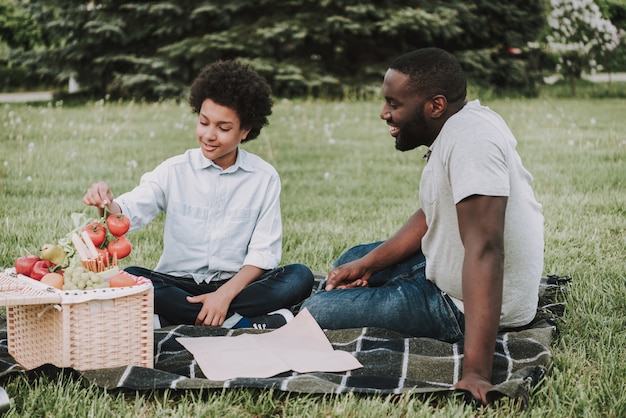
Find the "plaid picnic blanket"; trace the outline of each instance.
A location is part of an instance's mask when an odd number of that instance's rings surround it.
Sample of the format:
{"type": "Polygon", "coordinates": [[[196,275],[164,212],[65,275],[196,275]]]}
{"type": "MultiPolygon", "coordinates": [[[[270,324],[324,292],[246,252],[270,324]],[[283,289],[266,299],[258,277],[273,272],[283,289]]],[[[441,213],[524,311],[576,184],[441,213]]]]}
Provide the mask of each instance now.
{"type": "MultiPolygon", "coordinates": [[[[189,326],[175,326],[154,331],[155,369],[132,366],[75,372],[101,387],[140,390],[165,389],[238,388],[255,388],[304,393],[340,393],[353,392],[367,394],[430,393],[450,391],[453,384],[460,378],[463,353],[463,341],[447,343],[427,338],[417,338],[378,328],[365,328],[338,330],[325,330],[325,334],[335,349],[351,352],[365,366],[352,371],[339,373],[302,373],[288,372],[269,378],[239,378],[226,381],[212,381],[205,378],[190,352],[175,340],[179,337],[233,336],[243,333],[264,331],[248,329],[229,330],[220,328],[189,326]]],[[[564,302],[560,296],[566,293],[570,277],[548,276],[542,279],[539,304],[535,320],[525,328],[500,332],[494,359],[493,388],[490,395],[493,400],[505,396],[527,402],[531,388],[536,386],[550,369],[552,362],[550,344],[557,331],[558,321],[564,310],[564,302]]],[[[5,324],[0,323],[0,376],[27,372],[8,355],[5,324]]],[[[59,368],[49,365],[38,368],[46,372],[59,372],[59,368]]],[[[321,277],[317,277],[316,286],[320,287],[321,277]]]]}

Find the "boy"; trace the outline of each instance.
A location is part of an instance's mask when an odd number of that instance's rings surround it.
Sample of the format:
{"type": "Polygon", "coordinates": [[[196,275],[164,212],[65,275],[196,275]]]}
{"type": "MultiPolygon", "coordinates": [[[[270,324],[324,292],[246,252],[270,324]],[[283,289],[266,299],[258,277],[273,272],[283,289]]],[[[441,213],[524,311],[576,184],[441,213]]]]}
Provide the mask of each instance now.
{"type": "Polygon", "coordinates": [[[218,61],[204,68],[191,85],[189,103],[198,117],[196,136],[199,147],[164,161],[152,171],[145,174],[136,188],[116,198],[105,182],[99,182],[91,186],[83,198],[84,204],[105,208],[112,214],[123,213],[131,219],[131,231],[145,226],[162,211],[166,212],[163,253],[154,271],[139,267],[129,267],[125,271],[151,279],[154,285],[155,311],[161,326],[180,324],[232,327],[279,328],[294,316],[286,307],[299,303],[310,294],[314,276],[305,265],[295,264],[277,268],[282,248],[282,225],[280,209],[280,179],[275,169],[262,159],[239,148],[239,144],[257,138],[272,110],[271,89],[263,78],[245,65],[235,61],[218,61]]]}

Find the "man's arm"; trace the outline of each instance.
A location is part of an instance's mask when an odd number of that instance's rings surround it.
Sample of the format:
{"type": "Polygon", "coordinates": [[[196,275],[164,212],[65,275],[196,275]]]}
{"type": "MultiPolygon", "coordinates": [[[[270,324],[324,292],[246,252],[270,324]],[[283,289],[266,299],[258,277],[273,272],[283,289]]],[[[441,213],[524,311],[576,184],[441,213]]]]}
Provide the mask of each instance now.
{"type": "Polygon", "coordinates": [[[332,270],[328,276],[326,290],[330,290],[335,288],[365,286],[372,275],[385,268],[399,262],[418,251],[421,247],[421,241],[427,230],[425,215],[420,208],[393,236],[359,260],[339,266],[332,270]]]}
{"type": "Polygon", "coordinates": [[[499,197],[474,195],[467,198],[457,204],[457,210],[460,234],[464,247],[465,253],[462,274],[462,284],[465,315],[465,335],[463,369],[462,378],[454,387],[469,390],[475,398],[486,404],[486,393],[492,386],[491,381],[495,343],[498,331],[502,302],[503,280],[505,211],[507,203],[507,197],[499,197]]]}

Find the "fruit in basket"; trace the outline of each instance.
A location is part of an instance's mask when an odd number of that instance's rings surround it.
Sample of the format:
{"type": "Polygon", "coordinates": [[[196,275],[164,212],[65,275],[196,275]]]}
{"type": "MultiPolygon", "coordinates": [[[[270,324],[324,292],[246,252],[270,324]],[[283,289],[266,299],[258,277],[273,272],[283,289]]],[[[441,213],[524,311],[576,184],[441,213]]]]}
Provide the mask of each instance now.
{"type": "Polygon", "coordinates": [[[60,265],[64,264],[66,257],[65,251],[62,246],[51,244],[44,244],[40,251],[40,256],[42,260],[46,260],[56,265],[60,265]]]}
{"type": "Polygon", "coordinates": [[[137,284],[136,278],[128,273],[121,272],[109,278],[109,287],[118,287],[133,286],[137,284]]]}
{"type": "Polygon", "coordinates": [[[58,273],[54,272],[50,272],[42,277],[40,281],[43,283],[47,284],[58,289],[62,289],[64,282],[64,276],[58,273]]]}
{"type": "Polygon", "coordinates": [[[121,259],[127,256],[131,253],[131,249],[132,249],[130,241],[126,237],[122,235],[122,236],[113,237],[108,244],[107,249],[110,255],[115,256],[116,254],[117,259],[121,259]]]}
{"type": "Polygon", "coordinates": [[[21,274],[26,276],[30,276],[32,272],[34,265],[39,261],[41,261],[41,257],[31,254],[19,257],[15,260],[15,268],[17,274],[21,274]]]}
{"type": "Polygon", "coordinates": [[[41,280],[42,277],[51,272],[50,268],[54,266],[52,262],[48,260],[40,260],[35,263],[31,272],[30,277],[36,280],[41,280]]]}
{"type": "Polygon", "coordinates": [[[117,237],[124,235],[130,228],[130,219],[122,214],[110,214],[106,220],[107,228],[111,234],[117,237]]]}
{"type": "Polygon", "coordinates": [[[96,247],[98,247],[104,243],[106,236],[106,228],[102,223],[98,222],[91,222],[83,228],[83,231],[87,232],[91,240],[96,247]]]}
{"type": "Polygon", "coordinates": [[[100,275],[81,266],[70,266],[64,270],[64,283],[62,287],[63,290],[90,290],[109,287],[109,285],[100,275]]]}

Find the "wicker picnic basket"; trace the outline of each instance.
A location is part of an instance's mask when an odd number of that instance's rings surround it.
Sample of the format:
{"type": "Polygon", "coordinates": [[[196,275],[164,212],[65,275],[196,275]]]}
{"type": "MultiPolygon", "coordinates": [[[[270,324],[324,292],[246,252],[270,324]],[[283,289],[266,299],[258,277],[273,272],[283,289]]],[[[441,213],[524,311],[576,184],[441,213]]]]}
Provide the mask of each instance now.
{"type": "Polygon", "coordinates": [[[53,288],[25,276],[17,275],[12,268],[0,273],[0,305],[6,306],[8,351],[19,364],[26,369],[32,369],[47,363],[60,367],[69,367],[79,370],[90,370],[131,365],[153,368],[153,288],[151,282],[134,286],[77,291],[64,291],[53,288]]]}

